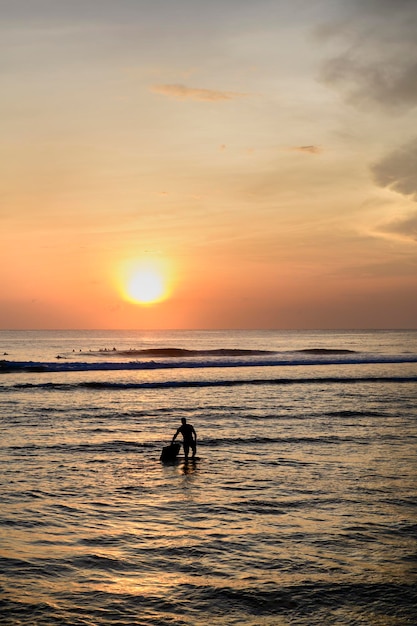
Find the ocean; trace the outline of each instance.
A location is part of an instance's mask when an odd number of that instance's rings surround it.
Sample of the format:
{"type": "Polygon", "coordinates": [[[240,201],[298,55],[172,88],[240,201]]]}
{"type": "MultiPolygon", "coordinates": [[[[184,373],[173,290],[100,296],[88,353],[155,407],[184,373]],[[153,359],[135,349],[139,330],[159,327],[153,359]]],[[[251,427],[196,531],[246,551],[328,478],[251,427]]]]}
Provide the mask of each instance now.
{"type": "Polygon", "coordinates": [[[284,626],[347,625],[400,626],[417,624],[416,548],[417,530],[417,331],[0,331],[0,625],[61,626],[197,626],[201,625],[284,626]],[[184,416],[198,434],[197,459],[164,464],[160,460],[161,450],[171,439],[184,416]]]}

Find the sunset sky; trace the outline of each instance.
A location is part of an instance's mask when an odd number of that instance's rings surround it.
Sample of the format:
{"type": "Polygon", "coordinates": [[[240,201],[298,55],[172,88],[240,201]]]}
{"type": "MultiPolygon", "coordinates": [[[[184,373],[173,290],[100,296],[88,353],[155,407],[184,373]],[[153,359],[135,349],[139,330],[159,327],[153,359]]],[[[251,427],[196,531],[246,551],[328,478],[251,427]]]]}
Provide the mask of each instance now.
{"type": "Polygon", "coordinates": [[[0,329],[39,328],[417,328],[417,0],[65,0],[0,0],[1,134],[0,241],[0,329]],[[129,286],[139,266],[157,274],[164,285],[155,302],[139,302],[129,286]]]}

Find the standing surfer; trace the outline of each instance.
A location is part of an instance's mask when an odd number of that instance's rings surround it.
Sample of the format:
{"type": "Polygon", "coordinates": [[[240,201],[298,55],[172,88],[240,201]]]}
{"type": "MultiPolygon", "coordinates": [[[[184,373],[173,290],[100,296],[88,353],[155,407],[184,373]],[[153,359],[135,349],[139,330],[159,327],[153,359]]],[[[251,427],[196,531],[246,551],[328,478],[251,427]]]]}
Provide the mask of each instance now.
{"type": "Polygon", "coordinates": [[[186,418],[181,419],[182,424],[177,430],[174,435],[171,443],[175,443],[174,442],[177,436],[181,433],[183,437],[183,441],[184,453],[185,459],[188,459],[189,450],[191,447],[192,453],[192,458],[194,458],[196,453],[197,441],[197,437],[195,429],[192,425],[187,423],[186,418]]]}

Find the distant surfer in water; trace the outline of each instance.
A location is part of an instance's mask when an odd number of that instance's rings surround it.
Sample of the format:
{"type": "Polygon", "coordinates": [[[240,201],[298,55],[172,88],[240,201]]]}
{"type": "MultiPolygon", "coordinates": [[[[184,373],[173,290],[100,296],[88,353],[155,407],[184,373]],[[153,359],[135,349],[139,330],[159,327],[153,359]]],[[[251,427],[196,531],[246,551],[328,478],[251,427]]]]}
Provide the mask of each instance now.
{"type": "Polygon", "coordinates": [[[192,458],[194,458],[196,453],[197,441],[197,437],[196,432],[194,428],[191,424],[188,424],[185,418],[181,419],[182,424],[177,430],[174,435],[171,443],[175,443],[174,442],[177,436],[181,433],[183,437],[183,441],[184,453],[185,459],[189,459],[188,458],[190,447],[192,451],[192,458]]]}

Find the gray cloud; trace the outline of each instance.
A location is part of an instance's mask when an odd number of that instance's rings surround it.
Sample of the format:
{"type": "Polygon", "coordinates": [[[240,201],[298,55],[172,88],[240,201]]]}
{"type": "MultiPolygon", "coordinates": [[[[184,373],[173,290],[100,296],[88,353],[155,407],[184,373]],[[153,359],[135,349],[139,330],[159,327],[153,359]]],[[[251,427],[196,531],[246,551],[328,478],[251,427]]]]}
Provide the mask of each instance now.
{"type": "Polygon", "coordinates": [[[347,100],[355,104],[359,104],[376,101],[386,108],[414,108],[417,104],[417,62],[393,63],[389,61],[373,66],[367,63],[348,56],[343,56],[328,62],[322,73],[322,77],[326,82],[341,86],[346,94],[347,100]]]}
{"type": "MultiPolygon", "coordinates": [[[[417,107],[417,0],[351,0],[339,6],[344,12],[340,20],[322,25],[317,34],[337,51],[322,65],[320,78],[327,84],[341,91],[345,100],[357,106],[380,107],[391,113],[404,113],[417,107]]],[[[378,186],[388,188],[417,202],[417,137],[389,154],[370,167],[374,181],[378,186]]],[[[379,232],[398,236],[417,241],[417,211],[406,216],[390,220],[378,226],[379,232]]]]}
{"type": "Polygon", "coordinates": [[[377,163],[371,166],[371,171],[373,175],[375,182],[382,187],[388,187],[404,195],[412,196],[413,200],[417,201],[417,137],[415,139],[393,152],[389,154],[377,163]]]}
{"type": "Polygon", "coordinates": [[[352,6],[357,8],[358,11],[372,12],[376,10],[380,13],[383,12],[384,16],[389,16],[391,14],[397,14],[398,11],[415,8],[415,0],[351,0],[352,6]]]}
{"type": "Polygon", "coordinates": [[[323,64],[320,77],[325,83],[341,90],[347,100],[355,105],[376,104],[392,111],[417,107],[417,0],[411,0],[352,0],[345,15],[339,22],[323,25],[318,32],[319,36],[341,49],[323,64]]]}
{"type": "MultiPolygon", "coordinates": [[[[370,168],[375,181],[380,187],[387,187],[406,196],[411,196],[412,199],[417,202],[417,137],[415,139],[385,157],[370,168]]],[[[378,231],[407,237],[417,241],[417,212],[414,212],[407,217],[396,219],[384,224],[379,227],[378,231]]]]}
{"type": "Polygon", "coordinates": [[[174,98],[180,100],[190,100],[210,102],[214,102],[232,100],[238,98],[244,97],[247,95],[242,93],[196,88],[189,87],[179,84],[163,84],[161,85],[154,85],[150,88],[152,92],[174,98]]]}
{"type": "Polygon", "coordinates": [[[389,233],[399,235],[417,241],[417,211],[406,218],[402,219],[394,220],[386,224],[379,227],[379,231],[385,233],[389,233]]]}

